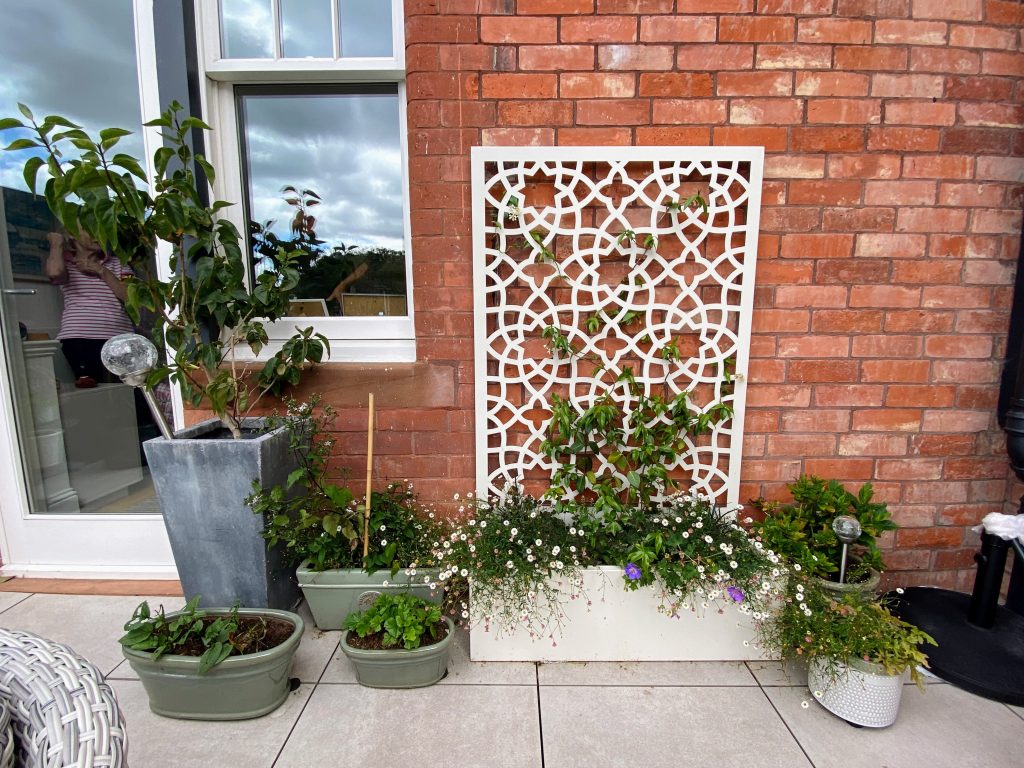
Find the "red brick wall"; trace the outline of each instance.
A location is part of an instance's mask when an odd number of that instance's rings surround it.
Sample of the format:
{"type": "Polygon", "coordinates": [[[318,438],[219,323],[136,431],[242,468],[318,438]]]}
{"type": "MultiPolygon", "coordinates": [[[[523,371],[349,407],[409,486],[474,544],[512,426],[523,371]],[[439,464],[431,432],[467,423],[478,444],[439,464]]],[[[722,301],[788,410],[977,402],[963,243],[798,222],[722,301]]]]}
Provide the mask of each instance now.
{"type": "MultiPolygon", "coordinates": [[[[891,541],[888,559],[900,582],[967,587],[975,539],[966,527],[1004,505],[1009,469],[993,414],[1019,240],[1024,175],[1022,5],[1002,0],[405,0],[415,302],[420,364],[362,369],[328,365],[307,384],[341,404],[364,403],[368,386],[386,398],[378,440],[378,474],[414,480],[425,497],[442,499],[473,486],[473,391],[469,147],[480,144],[764,145],[767,150],[742,497],[782,495],[785,483],[808,471],[859,484],[870,479],[903,527],[891,541]],[[398,379],[394,388],[376,377],[398,379]]],[[[348,410],[342,448],[357,478],[363,467],[362,410],[348,410]]]]}

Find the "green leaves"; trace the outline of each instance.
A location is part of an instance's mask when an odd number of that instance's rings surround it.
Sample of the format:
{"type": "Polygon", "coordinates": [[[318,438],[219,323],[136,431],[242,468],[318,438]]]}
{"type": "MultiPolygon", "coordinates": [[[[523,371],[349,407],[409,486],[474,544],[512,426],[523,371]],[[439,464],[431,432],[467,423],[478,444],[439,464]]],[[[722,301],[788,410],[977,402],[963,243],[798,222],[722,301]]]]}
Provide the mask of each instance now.
{"type": "Polygon", "coordinates": [[[297,252],[282,252],[277,260],[277,269],[260,275],[249,290],[239,233],[231,222],[216,216],[228,203],[204,204],[192,162],[211,183],[216,175],[206,158],[194,155],[189,146],[193,131],[210,129],[202,120],[180,115],[182,105],[175,103],[148,125],[161,128],[166,144],[155,151],[152,163],[156,193],[150,196],[146,167],[130,154],[111,152],[130,130],[104,127],[95,138],[64,117],[52,114],[37,124],[27,106],[18,105],[27,122],[17,118],[0,119],[0,130],[31,131],[33,137],[19,136],[5,148],[10,151],[31,151],[22,171],[27,185],[35,191],[41,169],[45,169],[44,195],[49,208],[68,232],[89,234],[142,276],[148,275],[147,261],[160,241],[170,244],[172,276],[167,280],[141,278],[128,291],[126,310],[138,322],[144,310],[157,315],[153,336],[157,343],[166,342],[164,353],[172,380],[180,384],[187,401],[197,405],[205,400],[233,433],[239,437],[239,420],[267,393],[277,394],[300,381],[302,370],[324,360],[330,349],[325,338],[309,329],[294,335],[257,375],[247,365],[237,365],[236,346],[245,344],[255,355],[262,352],[268,341],[262,323],[283,317],[298,279],[297,252]]]}
{"type": "Polygon", "coordinates": [[[755,530],[767,546],[792,562],[798,563],[810,574],[826,579],[839,570],[841,544],[831,527],[833,519],[841,515],[851,515],[860,522],[863,531],[851,551],[860,559],[850,568],[849,577],[852,582],[867,574],[868,569],[883,570],[884,564],[876,537],[897,528],[885,504],[872,502],[873,489],[870,483],[865,483],[855,495],[837,481],[804,474],[796,481],[787,486],[793,498],[793,504],[781,504],[760,499],[753,501],[753,505],[765,513],[764,519],[755,524],[755,530]]]}
{"type": "Polygon", "coordinates": [[[347,617],[343,628],[355,633],[361,638],[377,634],[381,635],[381,645],[386,648],[402,647],[408,650],[420,647],[424,639],[437,637],[443,622],[440,606],[409,594],[384,592],[380,595],[371,607],[362,612],[351,614],[347,617]]]}
{"type": "Polygon", "coordinates": [[[45,160],[40,157],[32,157],[26,160],[23,172],[23,177],[30,190],[35,194],[36,190],[36,179],[39,169],[45,165],[45,160]]]}
{"type": "Polygon", "coordinates": [[[241,647],[234,637],[239,628],[237,605],[225,616],[212,617],[198,607],[200,596],[195,596],[178,613],[167,616],[162,606],[154,615],[146,601],[137,606],[132,617],[124,626],[126,632],[118,641],[124,646],[131,649],[151,653],[154,661],[166,654],[188,652],[197,640],[203,650],[198,668],[198,674],[203,675],[241,647]]]}

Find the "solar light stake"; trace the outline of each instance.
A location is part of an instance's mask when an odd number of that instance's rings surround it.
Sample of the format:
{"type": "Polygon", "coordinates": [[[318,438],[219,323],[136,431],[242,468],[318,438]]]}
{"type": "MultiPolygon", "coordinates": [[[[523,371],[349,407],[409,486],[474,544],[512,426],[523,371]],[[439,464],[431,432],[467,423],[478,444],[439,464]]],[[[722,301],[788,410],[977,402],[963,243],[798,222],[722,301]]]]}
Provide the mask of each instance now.
{"type": "Polygon", "coordinates": [[[147,375],[156,366],[158,355],[156,348],[149,339],[139,334],[128,333],[115,336],[107,340],[102,347],[100,357],[105,367],[125,383],[140,389],[163,437],[167,439],[175,439],[173,434],[160,407],[152,393],[145,385],[147,375]]]}
{"type": "Polygon", "coordinates": [[[844,584],[848,551],[848,545],[856,541],[860,536],[862,531],[862,527],[857,519],[848,515],[844,515],[834,519],[832,523],[832,528],[837,537],[842,543],[842,549],[840,566],[839,583],[844,584]]]}

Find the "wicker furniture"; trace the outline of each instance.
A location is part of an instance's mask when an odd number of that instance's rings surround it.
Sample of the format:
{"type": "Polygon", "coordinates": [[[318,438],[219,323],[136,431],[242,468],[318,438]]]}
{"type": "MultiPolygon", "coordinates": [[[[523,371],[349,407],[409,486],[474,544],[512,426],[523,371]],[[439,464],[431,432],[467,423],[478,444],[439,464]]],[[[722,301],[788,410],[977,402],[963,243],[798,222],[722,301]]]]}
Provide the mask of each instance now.
{"type": "MultiPolygon", "coordinates": [[[[28,632],[0,629],[0,709],[7,712],[13,736],[13,754],[20,768],[118,768],[126,766],[127,737],[123,718],[112,690],[98,669],[67,646],[47,640],[28,632]]],[[[4,760],[5,737],[0,732],[0,768],[7,768],[4,760]]],[[[0,711],[0,731],[5,717],[0,711]]]]}

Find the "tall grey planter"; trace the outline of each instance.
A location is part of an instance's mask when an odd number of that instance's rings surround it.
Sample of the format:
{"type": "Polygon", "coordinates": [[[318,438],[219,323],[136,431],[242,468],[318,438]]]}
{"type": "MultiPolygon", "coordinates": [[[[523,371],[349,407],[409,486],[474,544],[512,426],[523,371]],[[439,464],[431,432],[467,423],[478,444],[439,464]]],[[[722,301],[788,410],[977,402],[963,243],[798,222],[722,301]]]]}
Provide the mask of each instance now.
{"type": "MultiPolygon", "coordinates": [[[[265,522],[244,503],[251,491],[254,478],[265,488],[284,483],[295,465],[290,452],[285,428],[239,440],[212,437],[221,426],[219,419],[210,419],[178,433],[175,439],[156,438],[143,443],[185,598],[199,594],[203,606],[231,606],[237,599],[244,607],[291,609],[300,599],[293,568],[283,559],[281,547],[269,548],[261,535],[265,522]]],[[[249,429],[261,427],[263,419],[245,419],[242,426],[249,429]]]]}

